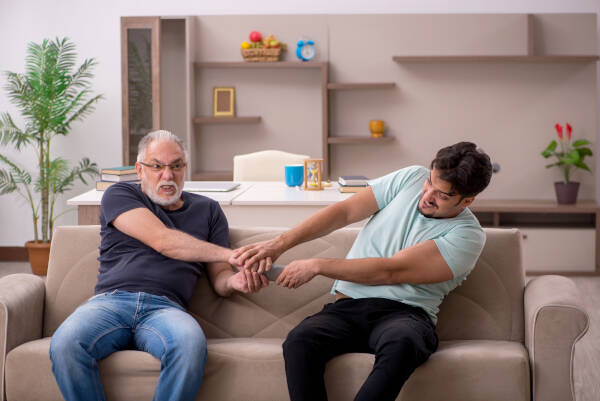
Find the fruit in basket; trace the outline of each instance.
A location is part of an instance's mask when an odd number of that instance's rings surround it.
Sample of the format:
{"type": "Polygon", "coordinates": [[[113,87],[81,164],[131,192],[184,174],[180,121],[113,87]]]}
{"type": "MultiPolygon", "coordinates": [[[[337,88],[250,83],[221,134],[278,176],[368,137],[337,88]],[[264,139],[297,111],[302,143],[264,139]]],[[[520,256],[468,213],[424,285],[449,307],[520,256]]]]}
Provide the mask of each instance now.
{"type": "Polygon", "coordinates": [[[257,31],[253,31],[249,34],[249,38],[252,42],[256,43],[261,41],[262,39],[262,35],[257,31]]]}
{"type": "Polygon", "coordinates": [[[245,41],[241,43],[241,53],[244,61],[255,62],[266,62],[279,61],[281,53],[286,49],[285,43],[281,42],[272,34],[269,35],[263,38],[259,31],[252,31],[249,35],[250,42],[245,41]]]}

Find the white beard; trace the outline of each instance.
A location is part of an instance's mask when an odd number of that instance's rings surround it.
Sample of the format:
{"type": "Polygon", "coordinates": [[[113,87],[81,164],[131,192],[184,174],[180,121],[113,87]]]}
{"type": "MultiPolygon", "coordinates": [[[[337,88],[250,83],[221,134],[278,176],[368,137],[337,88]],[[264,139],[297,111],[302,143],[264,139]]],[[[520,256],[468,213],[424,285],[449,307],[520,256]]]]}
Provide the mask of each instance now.
{"type": "Polygon", "coordinates": [[[155,188],[147,188],[144,184],[145,174],[142,170],[142,190],[152,201],[160,206],[166,207],[174,204],[180,199],[183,187],[181,188],[173,181],[163,181],[159,182],[155,188]],[[171,196],[167,198],[160,197],[158,193],[159,189],[163,185],[170,185],[175,187],[176,192],[171,196]]]}

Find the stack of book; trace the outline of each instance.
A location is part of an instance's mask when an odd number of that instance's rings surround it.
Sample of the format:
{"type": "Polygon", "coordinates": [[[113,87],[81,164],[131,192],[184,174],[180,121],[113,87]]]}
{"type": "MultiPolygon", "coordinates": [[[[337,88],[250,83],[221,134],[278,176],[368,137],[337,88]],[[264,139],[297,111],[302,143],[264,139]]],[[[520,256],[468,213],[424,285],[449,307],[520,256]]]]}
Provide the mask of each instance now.
{"type": "Polygon", "coordinates": [[[358,192],[366,188],[368,184],[368,178],[364,176],[339,176],[338,182],[340,186],[339,191],[343,193],[351,193],[358,192]]]}
{"type": "Polygon", "coordinates": [[[101,191],[105,190],[113,184],[117,182],[124,182],[139,183],[139,182],[135,166],[123,166],[119,167],[105,168],[101,170],[101,180],[96,182],[96,189],[101,191]]]}

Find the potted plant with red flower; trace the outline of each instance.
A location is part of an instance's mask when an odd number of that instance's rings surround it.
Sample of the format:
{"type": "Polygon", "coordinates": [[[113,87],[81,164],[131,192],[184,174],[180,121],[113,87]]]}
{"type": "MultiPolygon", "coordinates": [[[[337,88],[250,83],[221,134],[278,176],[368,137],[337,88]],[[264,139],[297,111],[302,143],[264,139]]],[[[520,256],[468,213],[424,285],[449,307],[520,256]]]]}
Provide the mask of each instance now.
{"type": "Polygon", "coordinates": [[[555,127],[559,141],[553,140],[541,154],[545,158],[556,157],[557,161],[553,163],[546,165],[546,168],[557,166],[562,170],[564,177],[564,181],[555,183],[556,196],[558,204],[572,204],[576,203],[579,186],[579,182],[570,181],[570,172],[571,168],[579,168],[591,172],[590,168],[586,164],[584,160],[586,156],[592,156],[592,151],[589,146],[590,142],[584,139],[572,141],[572,126],[568,123],[565,124],[566,135],[563,131],[563,126],[557,123],[555,127]]]}

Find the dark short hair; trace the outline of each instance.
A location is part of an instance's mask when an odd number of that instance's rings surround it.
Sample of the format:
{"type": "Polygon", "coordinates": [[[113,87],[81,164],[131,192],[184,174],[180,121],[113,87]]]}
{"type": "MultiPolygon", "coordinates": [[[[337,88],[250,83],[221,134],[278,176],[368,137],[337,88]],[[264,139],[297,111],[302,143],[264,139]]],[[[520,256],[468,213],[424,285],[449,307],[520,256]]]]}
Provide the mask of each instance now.
{"type": "Polygon", "coordinates": [[[490,159],[488,155],[477,148],[476,144],[469,142],[460,142],[453,145],[445,147],[439,150],[431,163],[431,168],[439,170],[441,179],[452,184],[452,191],[460,194],[462,198],[474,196],[484,190],[489,184],[492,174],[492,167],[490,159]]]}

